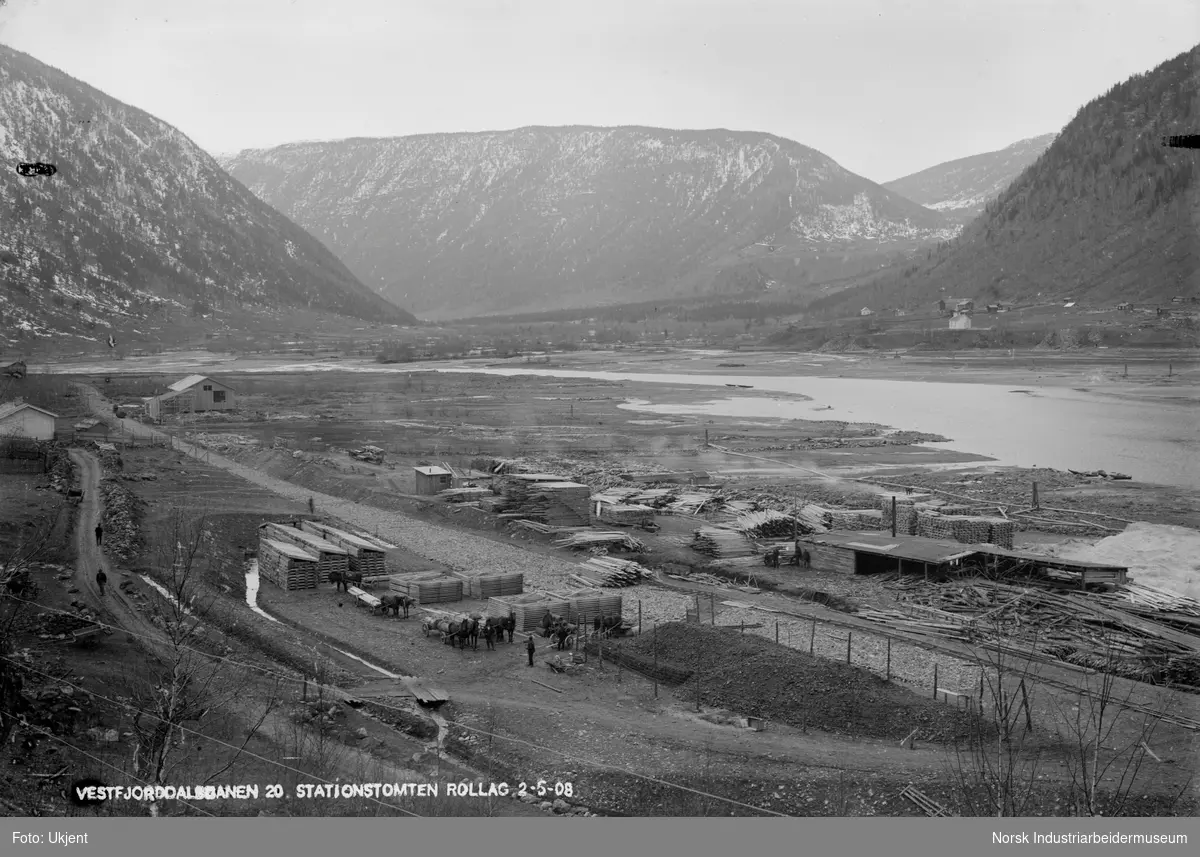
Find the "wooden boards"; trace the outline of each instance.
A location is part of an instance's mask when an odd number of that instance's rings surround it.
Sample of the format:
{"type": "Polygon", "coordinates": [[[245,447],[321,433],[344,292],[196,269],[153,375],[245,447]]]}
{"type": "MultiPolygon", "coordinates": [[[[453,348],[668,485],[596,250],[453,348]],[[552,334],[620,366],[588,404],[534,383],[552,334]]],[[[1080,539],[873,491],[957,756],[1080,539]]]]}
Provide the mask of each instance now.
{"type": "Polygon", "coordinates": [[[386,574],[385,559],[385,551],[377,545],[362,538],[330,526],[311,521],[303,521],[301,525],[303,531],[308,532],[347,550],[350,571],[360,573],[365,577],[378,577],[386,574]]]}
{"type": "Polygon", "coordinates": [[[260,528],[260,532],[275,540],[290,543],[317,557],[318,563],[318,579],[320,583],[328,583],[331,573],[344,573],[349,570],[349,554],[347,550],[311,533],[282,524],[272,523],[260,528]]]}
{"type": "Polygon", "coordinates": [[[615,594],[608,594],[598,589],[585,589],[560,592],[550,592],[549,595],[561,599],[567,603],[567,618],[570,623],[589,625],[597,616],[608,617],[622,615],[622,596],[615,594]]]}
{"type": "Polygon", "coordinates": [[[511,613],[515,616],[516,630],[525,633],[531,633],[540,628],[543,616],[548,611],[555,615],[566,617],[569,611],[569,601],[545,592],[536,591],[509,598],[501,598],[493,597],[488,600],[487,616],[504,617],[511,613]]]}
{"type": "Polygon", "coordinates": [[[462,601],[465,582],[460,578],[435,572],[429,572],[424,574],[408,575],[393,575],[389,580],[389,588],[391,592],[407,595],[419,604],[444,603],[462,601]]]}
{"type": "Polygon", "coordinates": [[[267,538],[259,538],[258,564],[260,576],[285,590],[316,588],[318,584],[318,561],[315,556],[290,543],[267,538]]]}
{"type": "Polygon", "coordinates": [[[504,574],[496,574],[453,572],[450,575],[463,581],[466,594],[474,599],[483,600],[493,597],[502,597],[520,595],[524,590],[524,574],[519,572],[504,574]]]}

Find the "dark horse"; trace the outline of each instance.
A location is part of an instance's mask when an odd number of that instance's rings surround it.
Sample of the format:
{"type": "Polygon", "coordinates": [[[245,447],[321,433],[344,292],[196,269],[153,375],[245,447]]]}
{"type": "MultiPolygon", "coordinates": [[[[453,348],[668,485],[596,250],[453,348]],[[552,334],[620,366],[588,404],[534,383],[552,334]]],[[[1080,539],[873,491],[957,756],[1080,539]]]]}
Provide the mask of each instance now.
{"type": "Polygon", "coordinates": [[[497,641],[502,641],[507,633],[507,643],[512,643],[515,630],[515,615],[511,613],[505,617],[487,617],[485,625],[494,629],[497,641]]]}
{"type": "Polygon", "coordinates": [[[415,605],[415,600],[406,595],[393,594],[380,597],[381,609],[385,615],[390,611],[399,619],[401,609],[403,610],[404,618],[408,619],[410,606],[415,605]]]}
{"type": "Polygon", "coordinates": [[[597,615],[593,621],[593,628],[595,636],[610,637],[615,629],[619,627],[622,623],[622,618],[619,616],[603,616],[597,615]]]}
{"type": "Polygon", "coordinates": [[[360,586],[363,580],[363,576],[360,572],[342,571],[331,571],[329,575],[329,580],[334,583],[337,591],[348,591],[349,585],[360,586]]]}

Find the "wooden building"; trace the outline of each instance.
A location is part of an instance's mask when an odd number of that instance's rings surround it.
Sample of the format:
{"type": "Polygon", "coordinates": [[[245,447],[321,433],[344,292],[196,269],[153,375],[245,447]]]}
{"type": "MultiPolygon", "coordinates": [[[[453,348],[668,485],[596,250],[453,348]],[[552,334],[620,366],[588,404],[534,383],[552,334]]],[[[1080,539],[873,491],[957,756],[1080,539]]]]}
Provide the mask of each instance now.
{"type": "Polygon", "coordinates": [[[444,468],[436,466],[419,466],[414,468],[415,493],[419,495],[435,495],[442,491],[453,487],[453,474],[444,468]]]}
{"type": "Polygon", "coordinates": [[[236,410],[236,392],[230,387],[209,377],[197,374],[188,376],[170,385],[167,391],[150,399],[147,405],[148,414],[156,420],[167,414],[189,413],[215,410],[226,411],[236,410]]]}
{"type": "Polygon", "coordinates": [[[0,404],[0,438],[20,438],[44,441],[54,440],[56,422],[58,415],[44,409],[18,399],[11,402],[0,404]]]}
{"type": "Polygon", "coordinates": [[[972,320],[970,315],[963,313],[956,313],[949,321],[949,329],[956,330],[967,330],[972,328],[972,320]]]}
{"type": "Polygon", "coordinates": [[[113,432],[107,424],[96,418],[87,418],[73,425],[73,437],[76,442],[92,441],[97,443],[104,442],[109,442],[113,432]]]}

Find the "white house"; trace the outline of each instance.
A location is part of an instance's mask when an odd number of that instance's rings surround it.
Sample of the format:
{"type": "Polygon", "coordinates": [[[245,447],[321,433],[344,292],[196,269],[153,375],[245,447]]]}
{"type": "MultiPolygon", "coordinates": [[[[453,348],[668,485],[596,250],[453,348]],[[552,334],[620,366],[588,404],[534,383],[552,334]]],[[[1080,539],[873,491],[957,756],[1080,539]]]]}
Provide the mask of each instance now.
{"type": "Polygon", "coordinates": [[[963,313],[957,313],[949,320],[949,329],[962,330],[967,329],[971,329],[972,325],[972,320],[970,315],[963,313]]]}
{"type": "Polygon", "coordinates": [[[868,316],[872,314],[872,309],[865,307],[860,311],[860,316],[868,316]]]}
{"type": "Polygon", "coordinates": [[[19,437],[46,441],[53,440],[55,432],[55,423],[58,415],[18,399],[14,401],[0,405],[0,439],[19,437]]]}

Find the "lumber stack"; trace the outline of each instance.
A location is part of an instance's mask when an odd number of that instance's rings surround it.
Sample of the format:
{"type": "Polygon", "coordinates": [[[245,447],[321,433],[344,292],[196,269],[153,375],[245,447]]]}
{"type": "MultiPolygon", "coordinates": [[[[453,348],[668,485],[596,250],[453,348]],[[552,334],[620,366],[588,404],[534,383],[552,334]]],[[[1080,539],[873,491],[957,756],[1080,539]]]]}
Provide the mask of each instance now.
{"type": "Polygon", "coordinates": [[[505,497],[511,506],[518,507],[523,506],[530,498],[539,485],[550,483],[560,483],[566,481],[562,476],[542,473],[538,474],[519,473],[517,474],[508,474],[494,480],[494,487],[501,496],[505,497]]]}
{"type": "Polygon", "coordinates": [[[495,513],[499,513],[505,511],[508,507],[509,500],[503,496],[484,496],[478,501],[481,509],[488,512],[495,513]]]}
{"type": "Polygon", "coordinates": [[[666,508],[679,493],[678,489],[662,488],[644,490],[628,498],[628,502],[641,505],[646,505],[658,509],[666,508]]]}
{"type": "Polygon", "coordinates": [[[582,588],[577,590],[547,593],[567,602],[567,618],[569,622],[580,625],[590,625],[597,616],[608,617],[622,615],[622,595],[607,594],[596,588],[582,588]]]}
{"type": "Polygon", "coordinates": [[[692,547],[697,551],[713,557],[726,557],[749,556],[755,553],[754,545],[741,533],[732,529],[708,526],[695,530],[692,547]]]}
{"type": "Polygon", "coordinates": [[[487,612],[488,616],[505,617],[512,613],[515,618],[515,629],[523,633],[531,633],[540,628],[543,616],[547,611],[565,618],[568,614],[569,606],[568,601],[545,592],[535,591],[518,596],[489,598],[487,612]]]}
{"type": "Polygon", "coordinates": [[[491,490],[487,488],[456,488],[446,489],[438,493],[438,497],[448,503],[462,503],[479,501],[493,496],[491,490]]]}
{"type": "Polygon", "coordinates": [[[666,505],[666,511],[670,514],[694,516],[699,514],[706,506],[719,503],[720,499],[712,492],[707,491],[701,492],[694,491],[680,493],[666,505]]]}
{"type": "Polygon", "coordinates": [[[749,537],[756,538],[785,538],[793,536],[796,532],[797,526],[797,520],[793,517],[784,513],[772,510],[745,513],[734,522],[734,528],[749,537]]]}
{"type": "Polygon", "coordinates": [[[347,550],[350,571],[362,574],[364,578],[386,576],[385,560],[385,551],[377,545],[362,538],[338,529],[312,521],[303,521],[302,529],[347,550]]]}
{"type": "Polygon", "coordinates": [[[796,516],[805,532],[826,532],[831,529],[830,510],[815,504],[807,504],[799,510],[796,516]]]}
{"type": "Polygon", "coordinates": [[[519,595],[524,592],[524,574],[519,572],[504,574],[470,573],[454,572],[450,575],[464,581],[464,590],[471,598],[481,600],[493,597],[501,597],[519,595]]]}
{"type": "Polygon", "coordinates": [[[896,530],[897,534],[913,535],[918,533],[919,526],[916,495],[900,494],[885,494],[880,498],[881,528],[890,530],[892,526],[892,506],[894,500],[896,508],[896,530]]]}
{"type": "Polygon", "coordinates": [[[987,543],[990,533],[991,521],[986,518],[961,516],[942,516],[951,522],[953,537],[958,542],[968,544],[976,544],[987,543]]]}
{"type": "Polygon", "coordinates": [[[519,510],[532,518],[543,521],[552,526],[570,526],[585,525],[589,522],[591,490],[588,486],[572,482],[560,481],[538,483],[526,501],[519,505],[519,510]]]}
{"type": "Polygon", "coordinates": [[[636,585],[646,574],[645,569],[636,562],[609,557],[594,557],[581,564],[579,575],[589,582],[585,585],[615,588],[636,585]]]}
{"type": "Polygon", "coordinates": [[[802,545],[809,551],[813,567],[818,569],[851,575],[856,574],[855,555],[853,551],[802,541],[802,545]]]}
{"type": "Polygon", "coordinates": [[[645,544],[640,540],[621,531],[601,530],[587,527],[568,529],[568,534],[552,543],[556,546],[566,548],[621,547],[634,552],[641,552],[645,550],[645,544]]]}
{"type": "Polygon", "coordinates": [[[992,522],[989,537],[990,543],[1009,550],[1013,549],[1014,535],[1016,531],[1016,525],[1014,521],[1003,519],[994,519],[992,522]]]}
{"type": "Polygon", "coordinates": [[[420,605],[461,601],[463,597],[464,580],[437,572],[428,572],[410,575],[393,575],[389,581],[389,590],[395,593],[404,594],[414,599],[420,605]]]}
{"type": "Polygon", "coordinates": [[[597,520],[605,523],[619,525],[634,526],[653,523],[656,513],[654,509],[650,507],[636,504],[620,504],[600,503],[597,520]]]}
{"type": "Polygon", "coordinates": [[[882,511],[877,509],[850,510],[842,509],[835,509],[830,511],[830,520],[832,529],[857,531],[870,530],[880,530],[883,525],[882,511]]]}
{"type": "Polygon", "coordinates": [[[318,561],[316,557],[296,546],[286,542],[263,537],[259,541],[258,563],[260,576],[286,591],[317,588],[318,570],[318,561]]]}
{"type": "Polygon", "coordinates": [[[331,573],[343,574],[349,570],[349,555],[346,549],[305,531],[279,524],[272,523],[265,526],[266,535],[271,539],[292,544],[315,556],[318,561],[318,583],[328,583],[331,573]]]}
{"type": "Polygon", "coordinates": [[[945,518],[936,512],[928,511],[918,511],[917,516],[917,535],[928,538],[939,539],[953,539],[953,525],[949,519],[945,518]]]}

